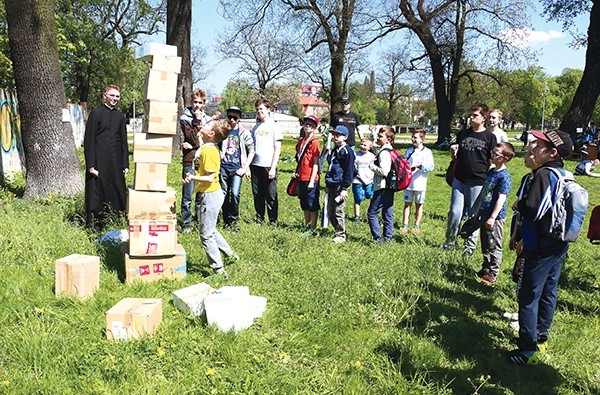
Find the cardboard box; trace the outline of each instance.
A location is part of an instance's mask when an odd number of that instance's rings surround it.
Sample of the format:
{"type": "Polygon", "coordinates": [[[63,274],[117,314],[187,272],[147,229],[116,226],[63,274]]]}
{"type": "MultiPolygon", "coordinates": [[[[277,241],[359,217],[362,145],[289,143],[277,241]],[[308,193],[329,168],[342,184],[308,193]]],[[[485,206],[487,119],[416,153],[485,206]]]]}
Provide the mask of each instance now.
{"type": "Polygon", "coordinates": [[[140,46],[135,49],[135,58],[143,60],[151,60],[154,55],[168,56],[177,57],[177,46],[160,43],[150,42],[140,46]]]}
{"type": "Polygon", "coordinates": [[[134,133],[133,154],[133,161],[136,163],[140,162],[147,163],[160,163],[167,164],[171,163],[173,138],[169,136],[140,133],[134,133]]]}
{"type": "Polygon", "coordinates": [[[178,74],[171,72],[150,69],[146,76],[142,100],[154,100],[168,102],[176,102],[177,86],[178,74]]]}
{"type": "Polygon", "coordinates": [[[144,163],[140,162],[135,164],[134,183],[134,189],[140,191],[158,191],[165,192],[167,187],[168,164],[154,163],[144,163]]]}
{"type": "Polygon", "coordinates": [[[151,69],[156,70],[176,73],[179,74],[181,70],[182,58],[175,56],[168,56],[157,54],[152,56],[152,64],[151,69]]]}
{"type": "Polygon", "coordinates": [[[165,192],[143,191],[138,191],[130,188],[128,189],[127,210],[128,220],[142,219],[147,220],[171,220],[176,219],[176,193],[173,188],[167,187],[165,192]]]}
{"type": "Polygon", "coordinates": [[[96,256],[74,254],[55,260],[55,291],[56,297],[65,294],[84,298],[93,295],[95,291],[99,288],[100,270],[100,258],[96,256]]]}
{"type": "Polygon", "coordinates": [[[144,105],[145,115],[143,121],[143,133],[166,135],[176,135],[179,127],[178,116],[178,103],[174,102],[168,102],[152,100],[145,100],[144,105]]]}
{"type": "Polygon", "coordinates": [[[174,255],[177,251],[177,220],[129,220],[129,256],[157,256],[174,255]]]}
{"type": "Polygon", "coordinates": [[[202,282],[173,292],[173,302],[174,306],[184,313],[196,317],[201,316],[204,312],[204,300],[205,296],[214,293],[216,290],[206,283],[202,282]]]}
{"type": "Polygon", "coordinates": [[[153,334],[162,320],[162,299],[156,299],[124,298],[106,312],[106,335],[109,340],[117,340],[126,341],[132,339],[139,339],[143,334],[153,334]]]}
{"type": "Polygon", "coordinates": [[[169,279],[182,279],[186,277],[187,268],[186,264],[186,253],[182,246],[178,243],[175,255],[163,256],[141,256],[135,257],[125,253],[125,272],[126,282],[130,283],[137,280],[148,282],[157,281],[164,278],[169,279]]]}

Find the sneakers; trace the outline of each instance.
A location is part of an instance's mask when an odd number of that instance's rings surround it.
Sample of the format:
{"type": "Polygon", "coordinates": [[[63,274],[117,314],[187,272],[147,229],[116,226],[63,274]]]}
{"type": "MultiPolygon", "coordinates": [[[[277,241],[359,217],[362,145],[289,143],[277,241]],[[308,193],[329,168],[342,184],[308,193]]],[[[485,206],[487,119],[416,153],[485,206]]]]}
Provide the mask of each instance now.
{"type": "Polygon", "coordinates": [[[400,234],[403,235],[407,235],[409,231],[408,227],[404,227],[400,230],[400,234]]]}
{"type": "Polygon", "coordinates": [[[420,228],[416,227],[414,227],[411,231],[411,232],[413,235],[417,235],[421,234],[421,232],[420,228]]]}
{"type": "Polygon", "coordinates": [[[224,267],[220,267],[222,268],[214,269],[213,270],[214,275],[220,276],[225,279],[228,278],[228,274],[225,269],[224,267]]]}
{"type": "Polygon", "coordinates": [[[332,239],[333,243],[335,243],[337,244],[346,242],[346,238],[341,236],[337,236],[332,239]]]}
{"type": "Polygon", "coordinates": [[[507,356],[508,362],[517,365],[521,366],[526,365],[536,365],[540,363],[540,353],[537,351],[521,351],[519,348],[508,353],[507,356]]]}
{"type": "Polygon", "coordinates": [[[470,247],[465,247],[462,252],[462,256],[465,257],[470,257],[472,256],[474,252],[473,249],[469,248],[470,247]]]}
{"type": "Polygon", "coordinates": [[[486,285],[491,286],[492,286],[495,284],[496,280],[496,276],[493,276],[495,275],[488,273],[486,273],[481,276],[481,282],[486,285]]]}
{"type": "Polygon", "coordinates": [[[548,340],[545,340],[545,341],[538,343],[537,346],[538,352],[543,355],[544,355],[547,353],[548,349],[548,340]]]}
{"type": "Polygon", "coordinates": [[[352,220],[352,222],[360,222],[360,217],[358,216],[354,216],[352,220]]]}
{"type": "Polygon", "coordinates": [[[440,248],[443,250],[450,250],[454,248],[454,245],[453,244],[449,244],[443,243],[445,244],[442,244],[440,248]]]}
{"type": "Polygon", "coordinates": [[[192,228],[189,226],[183,226],[181,232],[184,234],[188,234],[192,232],[192,228]]]}

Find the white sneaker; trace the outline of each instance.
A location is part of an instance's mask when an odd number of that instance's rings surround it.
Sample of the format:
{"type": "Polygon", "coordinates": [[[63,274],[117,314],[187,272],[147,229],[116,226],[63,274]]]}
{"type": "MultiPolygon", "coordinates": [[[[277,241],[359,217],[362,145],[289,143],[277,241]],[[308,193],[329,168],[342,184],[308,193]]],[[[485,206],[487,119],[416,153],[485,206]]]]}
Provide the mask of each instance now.
{"type": "Polygon", "coordinates": [[[343,237],[341,236],[337,236],[332,239],[333,243],[343,243],[347,240],[343,237]]]}
{"type": "Polygon", "coordinates": [[[504,312],[503,315],[503,317],[511,321],[518,321],[518,313],[504,312]]]}

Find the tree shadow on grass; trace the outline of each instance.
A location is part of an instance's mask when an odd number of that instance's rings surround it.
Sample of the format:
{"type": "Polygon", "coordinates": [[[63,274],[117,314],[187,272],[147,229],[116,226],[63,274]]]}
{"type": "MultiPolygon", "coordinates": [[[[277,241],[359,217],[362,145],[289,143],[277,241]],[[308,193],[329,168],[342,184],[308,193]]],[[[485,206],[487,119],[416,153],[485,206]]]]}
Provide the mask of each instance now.
{"type": "MultiPolygon", "coordinates": [[[[542,364],[535,367],[519,367],[511,365],[505,360],[505,350],[500,349],[494,345],[498,337],[505,337],[497,329],[485,323],[485,320],[473,320],[471,316],[486,316],[495,310],[492,298],[485,295],[481,296],[468,291],[472,286],[480,286],[475,280],[464,279],[467,291],[457,291],[453,288],[429,286],[430,300],[420,300],[410,328],[408,337],[387,340],[377,347],[375,351],[385,355],[397,366],[407,380],[411,381],[418,377],[426,380],[428,384],[440,389],[449,388],[453,393],[462,394],[470,393],[505,394],[508,388],[512,393],[557,393],[556,388],[565,380],[558,371],[550,366],[542,364]]],[[[461,275],[455,273],[450,276],[458,279],[461,275]]]]}

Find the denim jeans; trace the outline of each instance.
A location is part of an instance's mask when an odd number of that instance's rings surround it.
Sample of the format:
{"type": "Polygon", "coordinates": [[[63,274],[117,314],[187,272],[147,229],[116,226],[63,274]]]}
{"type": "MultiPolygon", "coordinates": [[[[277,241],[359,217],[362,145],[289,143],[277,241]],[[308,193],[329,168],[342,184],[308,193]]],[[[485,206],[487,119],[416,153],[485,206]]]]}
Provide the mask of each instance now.
{"type": "Polygon", "coordinates": [[[276,222],[278,218],[278,206],[277,183],[277,176],[273,179],[269,179],[269,168],[251,165],[251,179],[254,202],[254,206],[256,214],[256,220],[260,222],[264,221],[265,215],[265,204],[268,217],[270,222],[276,222]]]}
{"type": "Polygon", "coordinates": [[[394,191],[389,189],[382,188],[382,189],[375,190],[371,199],[367,213],[367,217],[372,237],[376,241],[382,239],[378,215],[382,211],[384,234],[383,236],[385,240],[393,240],[393,227],[394,217],[393,213],[394,191]]]}
{"type": "Polygon", "coordinates": [[[556,307],[558,283],[562,266],[568,250],[568,244],[564,243],[562,250],[550,255],[540,256],[534,252],[525,251],[524,255],[525,259],[518,298],[519,306],[519,332],[518,347],[524,351],[536,351],[538,339],[546,340],[552,323],[556,307]]]}
{"type": "Polygon", "coordinates": [[[207,255],[208,261],[211,268],[216,269],[223,267],[223,263],[221,253],[222,252],[227,256],[233,255],[233,251],[229,244],[219,232],[216,227],[217,223],[218,215],[224,200],[224,195],[222,190],[211,192],[197,193],[197,203],[200,228],[200,236],[203,247],[207,255]]]}
{"type": "Polygon", "coordinates": [[[236,174],[236,171],[232,170],[228,170],[221,167],[220,172],[220,181],[221,187],[224,193],[224,202],[222,208],[222,212],[224,225],[230,225],[239,221],[239,208],[241,192],[242,177],[236,174]]]}
{"type": "MultiPolygon", "coordinates": [[[[194,194],[195,183],[193,181],[182,185],[181,213],[182,221],[183,228],[190,227],[192,220],[192,216],[191,207],[194,194]]],[[[194,168],[193,164],[189,166],[183,166],[182,173],[182,179],[185,178],[186,173],[195,174],[194,168]]]]}
{"type": "MultiPolygon", "coordinates": [[[[478,196],[482,189],[483,185],[476,185],[466,184],[461,182],[455,178],[452,185],[451,200],[448,216],[446,233],[445,244],[451,246],[455,245],[461,222],[465,215],[473,215],[472,210],[478,196]]],[[[479,231],[474,231],[465,241],[465,247],[474,250],[477,244],[478,236],[479,231]]]]}

